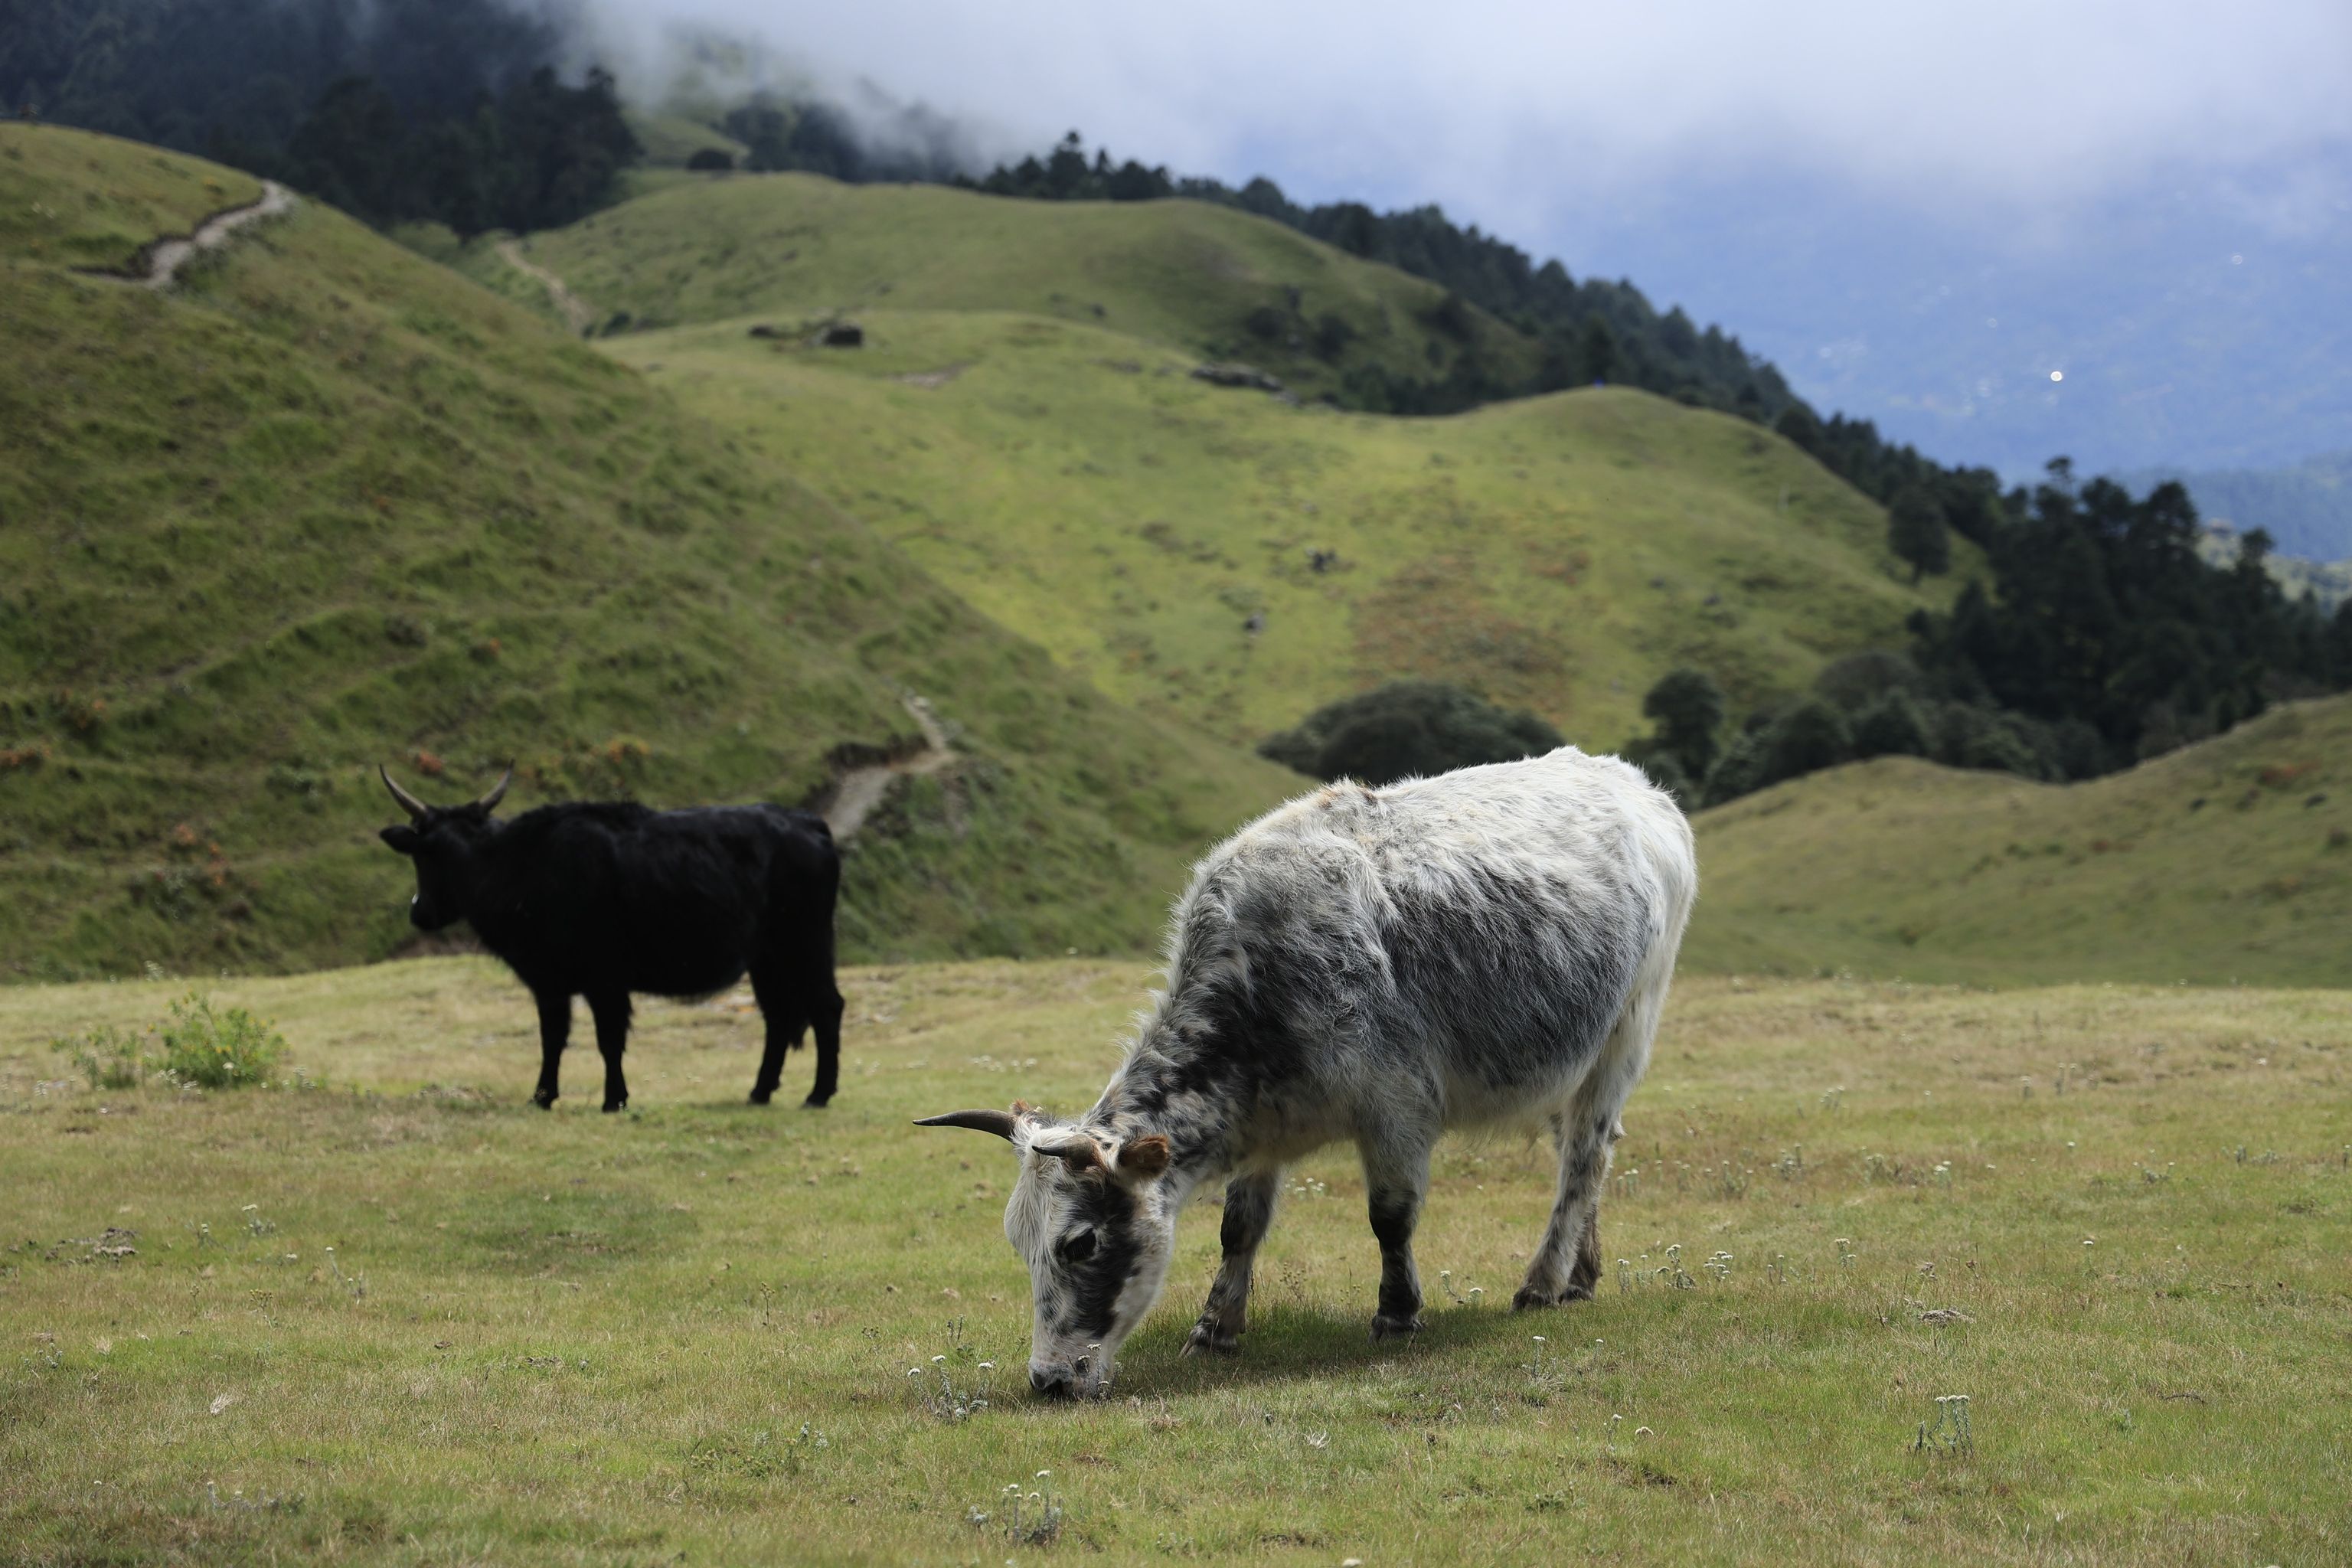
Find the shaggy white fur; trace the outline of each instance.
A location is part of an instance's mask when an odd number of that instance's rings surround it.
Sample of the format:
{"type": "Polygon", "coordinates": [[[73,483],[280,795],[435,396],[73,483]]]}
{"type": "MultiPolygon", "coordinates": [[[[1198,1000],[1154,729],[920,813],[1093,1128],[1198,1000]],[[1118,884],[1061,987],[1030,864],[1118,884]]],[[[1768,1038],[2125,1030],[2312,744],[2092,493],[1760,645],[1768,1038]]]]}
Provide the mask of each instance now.
{"type": "Polygon", "coordinates": [[[1370,1221],[1384,1258],[1374,1338],[1416,1331],[1422,1298],[1410,1251],[1433,1143],[1444,1129],[1534,1121],[1550,1128],[1560,1155],[1557,1202],[1515,1304],[1524,1309],[1588,1297],[1598,1272],[1597,1202],[1623,1104],[1644,1069],[1697,885],[1694,841],[1680,809],[1631,764],[1564,748],[1538,759],[1478,767],[1374,790],[1342,782],[1291,802],[1249,825],[1202,859],[1173,915],[1165,982],[1097,1106],[1074,1123],[1055,1123],[1023,1109],[1003,1127],[1021,1159],[1005,1231],[1031,1268],[1035,1300],[1031,1379],[1044,1392],[1101,1394],[1118,1348],[1159,1297],[1181,1204],[1203,1181],[1226,1180],[1223,1266],[1187,1349],[1232,1350],[1242,1329],[1254,1256],[1270,1221],[1283,1164],[1335,1140],[1354,1141],[1365,1165],[1370,1221]]]}

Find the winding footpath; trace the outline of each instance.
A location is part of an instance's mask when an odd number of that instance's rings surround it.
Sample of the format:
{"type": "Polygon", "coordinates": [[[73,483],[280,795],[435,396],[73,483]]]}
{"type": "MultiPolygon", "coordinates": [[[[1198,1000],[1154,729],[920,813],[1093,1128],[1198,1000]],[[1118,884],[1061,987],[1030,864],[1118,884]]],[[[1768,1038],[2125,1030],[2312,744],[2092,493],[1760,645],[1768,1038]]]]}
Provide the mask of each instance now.
{"type": "Polygon", "coordinates": [[[921,697],[908,696],[905,703],[923,735],[924,748],[907,756],[881,763],[846,769],[837,775],[819,809],[836,842],[847,842],[886,797],[898,778],[936,773],[954,760],[946,733],[928,703],[921,697]]]}
{"type": "Polygon", "coordinates": [[[154,242],[143,251],[144,273],[139,272],[136,259],[127,277],[152,290],[166,289],[175,282],[182,268],[199,254],[220,248],[240,230],[255,223],[290,212],[297,202],[291,192],[276,181],[263,180],[263,195],[254,203],[223,211],[203,221],[191,236],[164,237],[154,242]]]}
{"type": "Polygon", "coordinates": [[[594,320],[594,309],[570,289],[558,275],[530,261],[522,253],[520,241],[511,238],[499,241],[494,247],[497,255],[512,268],[540,283],[575,336],[584,335],[594,320]]]}

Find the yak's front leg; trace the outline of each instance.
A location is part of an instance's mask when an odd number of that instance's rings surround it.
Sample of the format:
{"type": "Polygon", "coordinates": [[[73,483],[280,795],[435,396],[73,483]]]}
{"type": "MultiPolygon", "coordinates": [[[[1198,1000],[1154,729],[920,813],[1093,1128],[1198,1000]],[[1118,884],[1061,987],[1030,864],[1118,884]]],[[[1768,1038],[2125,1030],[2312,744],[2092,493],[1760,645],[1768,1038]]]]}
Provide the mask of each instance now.
{"type": "Polygon", "coordinates": [[[1370,1223],[1381,1251],[1382,1268],[1378,1303],[1370,1331],[1374,1342],[1416,1333],[1420,1329],[1423,1298],[1412,1250],[1412,1240],[1427,1188],[1429,1162],[1436,1130],[1397,1130],[1360,1143],[1366,1175],[1370,1223]]]}
{"type": "Polygon", "coordinates": [[[550,1109],[559,1095],[560,1059],[568,1043],[572,1021],[572,995],[540,993],[535,994],[539,1017],[542,1054],[541,1071],[532,1098],[533,1103],[542,1109],[550,1109]]]}
{"type": "Polygon", "coordinates": [[[605,1067],[605,1088],[603,1110],[611,1114],[625,1108],[629,1095],[623,1068],[623,1058],[632,1012],[630,996],[625,991],[591,994],[588,999],[595,1025],[599,1050],[605,1067]]]}
{"type": "Polygon", "coordinates": [[[1181,1353],[1191,1355],[1207,1350],[1230,1354],[1238,1349],[1238,1338],[1244,1330],[1255,1257],[1269,1227],[1281,1180],[1279,1169],[1246,1173],[1233,1177],[1226,1185],[1221,1227],[1222,1264],[1199,1320],[1188,1338],[1181,1353]]]}

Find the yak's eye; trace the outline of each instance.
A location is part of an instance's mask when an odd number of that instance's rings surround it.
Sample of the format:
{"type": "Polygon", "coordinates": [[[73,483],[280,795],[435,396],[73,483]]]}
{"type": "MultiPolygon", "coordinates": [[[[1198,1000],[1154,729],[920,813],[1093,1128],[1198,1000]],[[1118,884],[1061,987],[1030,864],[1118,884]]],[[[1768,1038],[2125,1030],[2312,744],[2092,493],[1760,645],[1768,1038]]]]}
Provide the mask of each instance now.
{"type": "Polygon", "coordinates": [[[1073,1263],[1081,1262],[1092,1257],[1096,1252],[1097,1242],[1096,1232],[1090,1229],[1076,1233],[1064,1239],[1056,1248],[1063,1261],[1073,1263]]]}

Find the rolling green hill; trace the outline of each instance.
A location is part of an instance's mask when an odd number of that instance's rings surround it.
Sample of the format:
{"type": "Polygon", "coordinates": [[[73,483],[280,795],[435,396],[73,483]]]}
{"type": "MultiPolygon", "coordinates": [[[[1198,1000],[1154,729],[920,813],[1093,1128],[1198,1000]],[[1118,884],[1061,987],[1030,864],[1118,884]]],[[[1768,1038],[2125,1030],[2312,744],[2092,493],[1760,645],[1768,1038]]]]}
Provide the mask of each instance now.
{"type": "MultiPolygon", "coordinates": [[[[747,336],[747,321],[612,338],[599,343],[872,524],[983,611],[1036,638],[1112,696],[1251,743],[1323,702],[1400,674],[1450,679],[1542,713],[1583,744],[1614,748],[1639,726],[1642,693],[1677,663],[1709,668],[1741,704],[1802,689],[1829,657],[1901,640],[1911,610],[1948,601],[1954,578],[1915,590],[1884,545],[1884,513],[1783,440],[1745,422],[1630,391],[1581,390],[1436,420],[1346,415],[1192,379],[1190,356],[1091,324],[999,312],[862,311],[868,345],[854,352],[747,336]]],[[[561,248],[542,237],[532,252],[544,265],[561,248]]]]}
{"type": "Polygon", "coordinates": [[[2284,706],[2224,735],[2100,780],[2059,787],[1893,757],[1811,774],[1697,816],[1703,892],[1685,957],[1694,969],[1802,973],[1836,970],[1922,981],[2016,984],[2095,977],[2116,981],[2344,986],[2352,977],[2352,697],[2284,706]]]}
{"type": "Polygon", "coordinates": [[[1006,200],[938,186],[846,185],[814,175],[766,174],[668,186],[534,240],[533,256],[609,316],[624,312],[638,327],[726,320],[756,311],[892,310],[1010,311],[1080,322],[1208,358],[1238,357],[1274,372],[1306,396],[1333,386],[1349,369],[1376,365],[1402,377],[1441,378],[1468,352],[1517,376],[1532,372],[1533,342],[1468,306],[1449,310],[1437,286],[1349,256],[1246,213],[1190,202],[1073,204],[1006,200]],[[1314,337],[1326,316],[1345,324],[1345,342],[1318,355],[1314,337]]]}
{"type": "Polygon", "coordinates": [[[749,151],[741,142],[709,126],[687,117],[632,109],[626,114],[627,124],[642,146],[645,163],[656,169],[683,169],[694,153],[710,148],[725,153],[740,164],[749,151]]]}
{"type": "MultiPolygon", "coordinates": [[[[1585,389],[1433,420],[1352,415],[1190,378],[1200,361],[1246,346],[1254,361],[1295,374],[1242,323],[1269,301],[1309,321],[1329,307],[1362,324],[1347,353],[1429,368],[1463,351],[1431,317],[1444,296],[1432,286],[1239,212],[1190,202],[1054,204],[780,175],[713,180],[644,198],[528,241],[528,255],[625,330],[598,344],[676,391],[683,402],[873,524],[943,582],[1119,699],[1249,744],[1320,703],[1398,674],[1451,679],[1541,712],[1583,743],[1615,747],[1638,727],[1642,692],[1676,663],[1706,666],[1742,704],[1801,689],[1828,657],[1903,639],[1911,611],[1948,603],[1958,575],[1916,589],[1885,547],[1883,511],[1788,443],[1754,425],[1630,391],[1585,389]],[[866,331],[858,350],[814,347],[813,325],[845,312],[866,331]]],[[[545,289],[478,248],[461,265],[498,290],[544,311],[545,289]]],[[[1307,353],[1306,387],[1340,373],[1307,353]]],[[[1476,331],[1528,350],[1517,334],[1481,318],[1476,331]]]]}
{"type": "Polygon", "coordinates": [[[908,731],[899,692],[919,689],[961,735],[961,766],[911,786],[853,851],[844,936],[867,955],[1143,947],[1197,845],[1284,793],[1291,776],[1117,707],[957,599],[865,528],[607,357],[315,204],[247,233],[166,295],[68,270],[136,244],[131,218],[173,227],[253,188],[228,171],[83,132],[0,125],[0,420],[10,455],[0,469],[0,973],[16,976],[295,966],[383,955],[403,941],[406,868],[373,840],[390,813],[370,770],[388,759],[430,796],[476,792],[506,756],[520,758],[517,806],[574,794],[631,793],[657,804],[730,798],[800,799],[826,777],[828,751],[908,731]]]}

